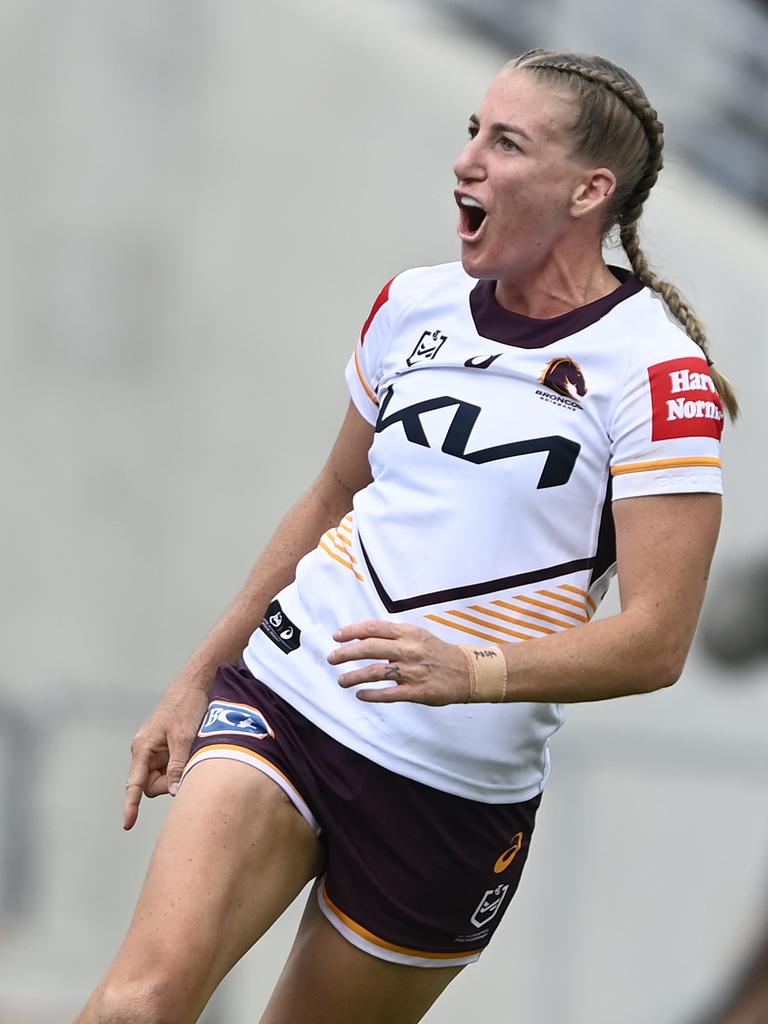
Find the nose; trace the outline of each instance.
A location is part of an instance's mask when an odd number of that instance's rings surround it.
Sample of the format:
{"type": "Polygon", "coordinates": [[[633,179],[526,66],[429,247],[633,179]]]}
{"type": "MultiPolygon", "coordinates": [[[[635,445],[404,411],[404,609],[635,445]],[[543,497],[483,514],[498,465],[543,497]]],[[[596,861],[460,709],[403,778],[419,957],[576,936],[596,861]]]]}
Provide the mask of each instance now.
{"type": "Polygon", "coordinates": [[[473,180],[482,180],[486,174],[482,156],[482,151],[477,136],[469,139],[454,165],[454,174],[459,182],[473,180]]]}

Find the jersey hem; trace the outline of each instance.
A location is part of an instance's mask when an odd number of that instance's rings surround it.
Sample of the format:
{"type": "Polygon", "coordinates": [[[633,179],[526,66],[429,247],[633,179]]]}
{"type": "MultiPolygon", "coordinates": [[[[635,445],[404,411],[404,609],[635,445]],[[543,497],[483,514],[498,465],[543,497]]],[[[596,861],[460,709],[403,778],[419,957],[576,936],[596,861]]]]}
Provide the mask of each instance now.
{"type": "MultiPolygon", "coordinates": [[[[550,762],[547,742],[544,747],[544,769],[538,781],[523,787],[499,787],[487,786],[480,788],[465,784],[450,775],[422,770],[423,766],[391,755],[391,751],[374,747],[366,742],[356,742],[358,736],[341,723],[320,713],[318,707],[308,701],[300,700],[296,692],[284,686],[263,662],[257,662],[247,647],[243,653],[243,660],[253,676],[276,693],[296,710],[333,739],[374,763],[401,776],[428,786],[439,791],[482,803],[499,804],[524,802],[542,793],[549,775],[550,762]]],[[[556,731],[561,723],[557,724],[549,735],[556,731]]]]}

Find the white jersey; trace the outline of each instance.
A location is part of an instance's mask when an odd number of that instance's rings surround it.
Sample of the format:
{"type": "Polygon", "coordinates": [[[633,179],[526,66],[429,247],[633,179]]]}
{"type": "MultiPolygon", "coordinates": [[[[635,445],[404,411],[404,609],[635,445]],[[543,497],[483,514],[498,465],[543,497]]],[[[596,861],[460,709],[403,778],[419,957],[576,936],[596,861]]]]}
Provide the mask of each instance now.
{"type": "Polygon", "coordinates": [[[390,282],[377,299],[346,371],[356,408],[377,428],[369,457],[373,482],[354,497],[353,510],[298,564],[295,581],[278,595],[243,655],[250,671],[336,740],[393,771],[456,795],[487,802],[515,802],[540,793],[548,772],[548,737],[561,725],[562,707],[545,703],[465,704],[435,708],[411,703],[369,704],[337,685],[338,675],[357,666],[330,667],[326,661],[334,629],[369,618],[388,618],[417,625],[452,643],[517,643],[581,626],[592,617],[616,568],[611,500],[640,495],[680,492],[721,492],[718,447],[724,414],[701,351],[669,317],[661,300],[624,271],[614,270],[623,282],[611,295],[552,320],[536,320],[503,310],[495,300],[494,283],[469,278],[458,263],[407,271],[390,282]]]}

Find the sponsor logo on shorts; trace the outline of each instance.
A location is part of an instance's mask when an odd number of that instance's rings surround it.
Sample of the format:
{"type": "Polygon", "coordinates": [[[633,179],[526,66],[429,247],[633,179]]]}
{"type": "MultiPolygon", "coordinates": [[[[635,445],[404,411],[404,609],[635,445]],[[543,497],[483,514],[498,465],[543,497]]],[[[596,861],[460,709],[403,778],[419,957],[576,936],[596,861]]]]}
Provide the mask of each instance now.
{"type": "Polygon", "coordinates": [[[225,734],[241,736],[245,735],[261,739],[269,736],[274,738],[274,732],[259,710],[244,704],[215,700],[209,704],[208,710],[198,733],[200,737],[225,734]]]}
{"type": "Polygon", "coordinates": [[[482,928],[495,918],[501,908],[504,899],[509,889],[509,884],[503,884],[494,889],[490,889],[485,892],[470,920],[473,925],[478,928],[482,928]]]}
{"type": "Polygon", "coordinates": [[[494,865],[494,873],[498,874],[503,872],[508,869],[517,856],[522,847],[523,841],[523,832],[518,832],[511,841],[510,847],[501,854],[494,865]]]}
{"type": "MultiPolygon", "coordinates": [[[[557,358],[550,361],[544,369],[539,378],[540,382],[566,400],[563,404],[572,407],[581,407],[580,398],[587,394],[587,388],[583,371],[577,363],[568,358],[557,358]]],[[[536,394],[542,397],[542,392],[537,390],[536,394]]]]}
{"type": "Polygon", "coordinates": [[[723,430],[724,416],[721,400],[713,382],[705,360],[694,357],[688,357],[655,364],[648,369],[653,412],[652,441],[689,437],[711,437],[719,440],[723,430]]]}
{"type": "Polygon", "coordinates": [[[407,365],[410,367],[416,363],[434,359],[440,349],[447,340],[447,336],[438,329],[433,331],[425,330],[422,334],[413,351],[406,361],[407,365]]]}
{"type": "Polygon", "coordinates": [[[259,627],[270,640],[278,646],[284,653],[288,654],[298,649],[301,641],[301,630],[288,617],[282,609],[279,601],[273,599],[259,627]]]}

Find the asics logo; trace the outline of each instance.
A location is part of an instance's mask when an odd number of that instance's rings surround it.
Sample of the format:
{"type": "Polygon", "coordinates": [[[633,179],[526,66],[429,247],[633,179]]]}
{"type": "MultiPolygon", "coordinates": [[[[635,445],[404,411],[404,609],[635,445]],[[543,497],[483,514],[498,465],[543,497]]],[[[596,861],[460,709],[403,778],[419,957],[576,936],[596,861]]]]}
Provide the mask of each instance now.
{"type": "Polygon", "coordinates": [[[513,837],[510,847],[501,854],[494,865],[494,873],[498,874],[504,872],[512,863],[522,848],[523,840],[523,833],[519,832],[513,837]]]}

